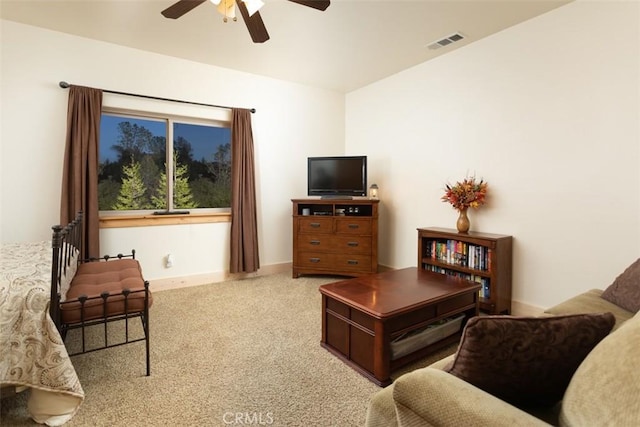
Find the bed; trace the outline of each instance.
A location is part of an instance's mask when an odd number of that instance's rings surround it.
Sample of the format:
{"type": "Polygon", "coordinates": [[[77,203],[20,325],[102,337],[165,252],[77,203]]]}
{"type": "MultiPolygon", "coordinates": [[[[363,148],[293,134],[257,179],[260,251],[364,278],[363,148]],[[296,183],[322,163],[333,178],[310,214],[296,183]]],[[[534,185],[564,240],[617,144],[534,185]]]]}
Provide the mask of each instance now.
{"type": "Polygon", "coordinates": [[[49,308],[52,268],[52,241],[1,244],[0,249],[0,382],[1,388],[14,387],[18,392],[30,389],[28,409],[34,421],[52,426],[64,424],[77,412],[84,398],[84,392],[60,334],[49,314],[49,308]]]}

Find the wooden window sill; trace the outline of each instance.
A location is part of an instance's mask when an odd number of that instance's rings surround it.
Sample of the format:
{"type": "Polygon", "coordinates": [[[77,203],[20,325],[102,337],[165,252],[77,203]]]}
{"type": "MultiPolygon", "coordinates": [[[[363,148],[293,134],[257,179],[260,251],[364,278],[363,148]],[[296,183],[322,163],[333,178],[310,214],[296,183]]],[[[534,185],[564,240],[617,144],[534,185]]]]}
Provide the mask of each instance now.
{"type": "Polygon", "coordinates": [[[99,219],[99,228],[114,228],[137,227],[185,224],[196,224],[226,222],[231,222],[231,212],[225,212],[223,213],[199,213],[168,215],[154,215],[150,214],[138,215],[114,216],[101,216],[99,219]]]}

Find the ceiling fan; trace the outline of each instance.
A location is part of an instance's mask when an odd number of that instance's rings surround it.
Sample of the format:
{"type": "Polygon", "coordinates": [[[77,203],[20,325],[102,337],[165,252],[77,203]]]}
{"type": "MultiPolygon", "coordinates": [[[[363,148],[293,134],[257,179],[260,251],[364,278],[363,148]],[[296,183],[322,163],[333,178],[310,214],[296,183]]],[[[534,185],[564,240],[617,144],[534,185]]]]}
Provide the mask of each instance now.
{"type": "MultiPolygon", "coordinates": [[[[262,0],[209,0],[213,3],[218,6],[218,10],[224,17],[224,23],[229,18],[236,21],[235,11],[236,7],[239,9],[251,37],[254,43],[263,43],[269,39],[269,35],[262,19],[258,11],[264,4],[262,0]]],[[[208,0],[181,0],[161,12],[164,17],[173,19],[177,19],[201,4],[208,0]]],[[[289,0],[289,1],[315,9],[323,11],[327,9],[330,4],[330,0],[289,0]]]]}

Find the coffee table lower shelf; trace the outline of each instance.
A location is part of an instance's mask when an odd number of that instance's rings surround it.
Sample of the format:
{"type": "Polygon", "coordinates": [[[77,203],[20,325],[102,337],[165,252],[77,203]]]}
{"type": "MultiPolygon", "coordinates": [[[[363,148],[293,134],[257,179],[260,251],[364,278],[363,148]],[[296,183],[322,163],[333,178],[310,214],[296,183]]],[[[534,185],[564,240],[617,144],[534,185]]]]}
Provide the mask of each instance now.
{"type": "MultiPolygon", "coordinates": [[[[402,367],[428,356],[444,348],[459,342],[461,335],[461,331],[421,349],[401,358],[391,362],[389,370],[389,374],[402,367]]],[[[343,361],[346,364],[379,386],[385,387],[393,382],[390,377],[384,380],[377,378],[373,372],[369,371],[353,360],[349,359],[347,356],[331,346],[321,342],[321,346],[343,361]]]]}

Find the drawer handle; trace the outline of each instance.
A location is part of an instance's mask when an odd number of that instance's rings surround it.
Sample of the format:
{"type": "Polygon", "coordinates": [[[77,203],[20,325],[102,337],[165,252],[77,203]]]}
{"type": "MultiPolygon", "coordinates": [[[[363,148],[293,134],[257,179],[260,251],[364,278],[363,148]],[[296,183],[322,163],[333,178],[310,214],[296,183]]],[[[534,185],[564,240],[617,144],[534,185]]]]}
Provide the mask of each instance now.
{"type": "Polygon", "coordinates": [[[357,265],[358,263],[358,261],[356,260],[349,260],[346,262],[350,265],[357,265]]]}
{"type": "Polygon", "coordinates": [[[310,227],[314,228],[318,228],[320,227],[320,223],[310,223],[310,227]]]}
{"type": "Polygon", "coordinates": [[[318,240],[311,240],[309,243],[312,245],[320,245],[320,241],[318,240]]]}
{"type": "Polygon", "coordinates": [[[360,244],[357,242],[348,242],[347,245],[351,247],[356,247],[360,244]]]}
{"type": "Polygon", "coordinates": [[[320,258],[310,258],[310,260],[309,258],[310,262],[314,263],[318,263],[320,262],[320,258]]]}
{"type": "Polygon", "coordinates": [[[356,229],[360,227],[359,226],[358,224],[350,224],[349,223],[348,228],[352,229],[356,229]]]}

